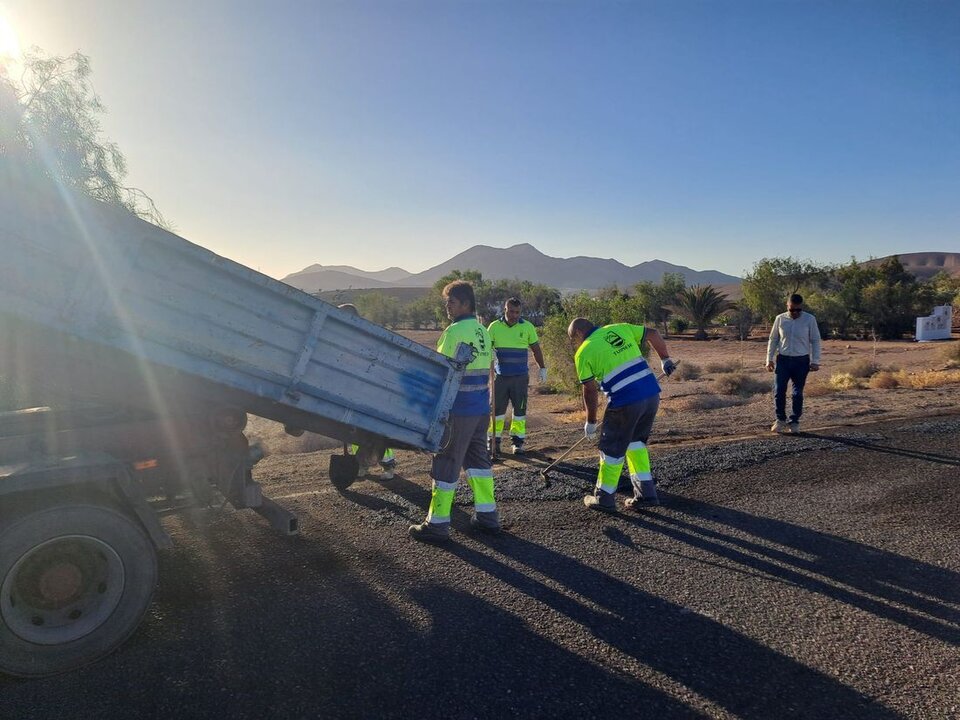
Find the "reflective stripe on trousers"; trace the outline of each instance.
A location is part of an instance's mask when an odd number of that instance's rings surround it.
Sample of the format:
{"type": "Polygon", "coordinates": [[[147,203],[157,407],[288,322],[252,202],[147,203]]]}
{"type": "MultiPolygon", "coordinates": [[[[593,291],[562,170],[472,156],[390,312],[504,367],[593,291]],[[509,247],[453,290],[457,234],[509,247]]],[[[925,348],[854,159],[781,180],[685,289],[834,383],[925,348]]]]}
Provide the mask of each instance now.
{"type": "Polygon", "coordinates": [[[488,427],[488,436],[492,433],[494,437],[500,437],[504,428],[505,420],[505,415],[496,415],[493,424],[488,427]]]}
{"type": "Polygon", "coordinates": [[[615,458],[607,455],[601,451],[599,469],[597,483],[597,488],[602,491],[609,494],[615,493],[618,487],[624,461],[624,457],[615,458]]]}
{"type": "Polygon", "coordinates": [[[631,482],[638,494],[640,494],[640,483],[652,481],[651,466],[648,448],[645,443],[638,441],[633,441],[628,447],[626,453],[626,459],[631,478],[631,482]]]}
{"type": "Polygon", "coordinates": [[[468,468],[466,471],[468,483],[474,495],[474,507],[476,512],[491,512],[496,509],[496,505],[494,493],[494,481],[492,469],[484,469],[468,468]]]}
{"type": "Polygon", "coordinates": [[[430,505],[427,516],[427,522],[431,524],[446,524],[450,522],[451,511],[456,491],[458,485],[458,481],[450,483],[433,480],[433,484],[430,505]]]}

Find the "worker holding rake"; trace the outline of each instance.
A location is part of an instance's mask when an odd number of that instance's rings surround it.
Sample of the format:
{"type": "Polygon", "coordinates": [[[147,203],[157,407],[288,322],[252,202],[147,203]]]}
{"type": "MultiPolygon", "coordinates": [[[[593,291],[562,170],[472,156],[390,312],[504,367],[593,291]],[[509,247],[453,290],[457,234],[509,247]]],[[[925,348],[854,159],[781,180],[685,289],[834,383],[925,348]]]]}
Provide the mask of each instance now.
{"type": "Polygon", "coordinates": [[[576,349],[574,360],[586,410],[585,437],[590,438],[596,435],[600,389],[608,398],[599,439],[600,461],[597,483],[593,494],[584,497],[585,507],[610,512],[616,511],[615,497],[624,461],[628,466],[635,495],[626,502],[626,508],[639,509],[645,505],[659,505],[659,500],[652,477],[647,445],[659,404],[660,387],[642,352],[643,343],[648,341],[660,358],[664,374],[669,376],[677,366],[671,359],[665,342],[656,330],[626,323],[613,324],[599,327],[581,316],[570,323],[568,333],[576,349]]]}

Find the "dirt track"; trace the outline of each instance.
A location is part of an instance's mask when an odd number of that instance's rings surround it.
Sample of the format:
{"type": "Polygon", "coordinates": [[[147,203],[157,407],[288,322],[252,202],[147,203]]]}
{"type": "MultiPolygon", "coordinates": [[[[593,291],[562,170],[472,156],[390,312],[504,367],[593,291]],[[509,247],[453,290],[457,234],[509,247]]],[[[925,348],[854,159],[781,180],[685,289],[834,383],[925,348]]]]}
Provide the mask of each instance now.
{"type": "Polygon", "coordinates": [[[592,458],[564,465],[546,490],[537,472],[545,459],[509,460],[499,468],[499,498],[510,531],[494,540],[472,535],[467,528],[469,504],[458,504],[454,517],[456,541],[445,549],[419,545],[406,538],[406,524],[420,519],[429,498],[425,457],[402,453],[400,477],[390,483],[362,480],[341,495],[326,484],[326,453],[270,457],[257,468],[266,491],[303,516],[302,536],[280,539],[251,513],[211,510],[167,521],[179,545],[162,557],[162,581],[151,613],[135,637],[106,661],[64,677],[32,682],[0,681],[0,716],[14,718],[90,718],[135,713],[140,717],[491,717],[938,717],[960,715],[960,441],[960,416],[842,429],[801,437],[770,437],[667,449],[655,453],[655,468],[667,504],[640,514],[599,515],[586,511],[578,501],[595,476],[592,458]]]}

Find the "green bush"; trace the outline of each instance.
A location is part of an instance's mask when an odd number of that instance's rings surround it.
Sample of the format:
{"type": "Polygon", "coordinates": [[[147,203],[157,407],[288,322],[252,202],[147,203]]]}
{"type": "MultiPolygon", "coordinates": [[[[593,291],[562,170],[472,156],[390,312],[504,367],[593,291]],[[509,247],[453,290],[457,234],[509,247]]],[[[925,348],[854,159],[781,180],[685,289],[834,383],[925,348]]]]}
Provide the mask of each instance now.
{"type": "Polygon", "coordinates": [[[669,321],[670,332],[674,334],[681,334],[689,328],[689,321],[681,317],[676,317],[669,321]]]}

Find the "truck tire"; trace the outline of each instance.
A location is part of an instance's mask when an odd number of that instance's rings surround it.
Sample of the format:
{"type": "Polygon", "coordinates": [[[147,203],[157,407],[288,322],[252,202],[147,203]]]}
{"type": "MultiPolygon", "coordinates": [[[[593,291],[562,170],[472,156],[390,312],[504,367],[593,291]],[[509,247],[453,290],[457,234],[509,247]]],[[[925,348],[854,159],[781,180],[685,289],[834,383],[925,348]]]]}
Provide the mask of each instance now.
{"type": "Polygon", "coordinates": [[[112,651],[134,632],[149,604],[157,581],[157,559],[155,547],[137,522],[116,509],[96,504],[52,505],[0,518],[0,672],[22,677],[35,677],[55,674],[87,665],[112,651]]]}

